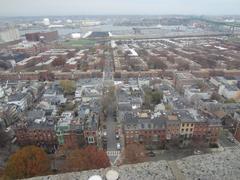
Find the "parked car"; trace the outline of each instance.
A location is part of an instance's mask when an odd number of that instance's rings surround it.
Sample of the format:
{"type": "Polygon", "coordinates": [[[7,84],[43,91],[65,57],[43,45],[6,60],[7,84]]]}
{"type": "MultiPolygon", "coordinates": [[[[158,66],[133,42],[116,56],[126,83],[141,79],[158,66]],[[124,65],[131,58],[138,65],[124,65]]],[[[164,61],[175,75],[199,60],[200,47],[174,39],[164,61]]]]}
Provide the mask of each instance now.
{"type": "Polygon", "coordinates": [[[115,136],[118,141],[120,137],[118,133],[117,132],[115,136]]]}
{"type": "Polygon", "coordinates": [[[194,154],[197,155],[199,155],[203,153],[199,150],[194,150],[194,154]]]}
{"type": "Polygon", "coordinates": [[[230,137],[227,138],[230,142],[235,143],[235,142],[234,138],[230,137]]]}
{"type": "Polygon", "coordinates": [[[151,157],[155,157],[155,153],[152,151],[150,151],[146,153],[147,155],[147,156],[151,157]]]}
{"type": "Polygon", "coordinates": [[[121,150],[121,146],[120,143],[117,143],[117,150],[121,150]]]}

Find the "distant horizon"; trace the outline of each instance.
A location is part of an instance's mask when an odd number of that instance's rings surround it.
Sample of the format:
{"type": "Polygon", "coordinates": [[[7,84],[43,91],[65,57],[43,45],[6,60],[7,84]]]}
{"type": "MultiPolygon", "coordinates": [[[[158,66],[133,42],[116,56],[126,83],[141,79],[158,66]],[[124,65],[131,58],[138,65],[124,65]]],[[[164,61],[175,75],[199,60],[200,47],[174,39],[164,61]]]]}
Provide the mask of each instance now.
{"type": "Polygon", "coordinates": [[[0,18],[10,18],[27,17],[60,17],[66,17],[73,16],[71,17],[84,16],[207,16],[211,17],[230,16],[240,16],[240,14],[80,14],[58,15],[51,15],[47,14],[45,15],[24,15],[8,16],[4,16],[0,15],[0,18]]]}
{"type": "Polygon", "coordinates": [[[182,15],[189,15],[193,14],[198,15],[210,15],[214,16],[221,15],[240,15],[240,9],[239,11],[240,4],[240,0],[195,0],[197,1],[189,0],[123,0],[119,1],[113,0],[87,0],[89,1],[81,0],[38,0],[36,3],[31,0],[1,0],[5,1],[0,3],[0,17],[13,17],[52,16],[71,16],[79,14],[80,15],[137,15],[141,14],[146,16],[149,15],[169,15],[173,14],[182,15]]]}

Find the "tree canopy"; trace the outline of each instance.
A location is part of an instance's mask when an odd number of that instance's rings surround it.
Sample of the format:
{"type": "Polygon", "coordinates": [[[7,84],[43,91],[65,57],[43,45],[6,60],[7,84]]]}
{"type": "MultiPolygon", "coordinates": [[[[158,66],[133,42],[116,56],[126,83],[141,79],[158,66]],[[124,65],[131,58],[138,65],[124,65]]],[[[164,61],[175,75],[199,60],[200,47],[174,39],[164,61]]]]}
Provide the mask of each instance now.
{"type": "Polygon", "coordinates": [[[65,94],[71,94],[75,92],[76,88],[75,82],[71,80],[61,80],[60,83],[60,85],[63,89],[65,94]]]}
{"type": "Polygon", "coordinates": [[[130,163],[130,164],[134,163],[138,163],[146,161],[147,157],[146,154],[146,150],[144,146],[144,145],[137,143],[132,143],[134,144],[130,144],[125,147],[124,154],[124,162],[126,163],[130,163]]]}
{"type": "Polygon", "coordinates": [[[46,175],[50,170],[50,161],[48,158],[47,154],[40,148],[33,146],[27,146],[19,150],[14,154],[13,154],[7,162],[5,170],[5,176],[6,176],[12,179],[17,179],[33,177],[33,176],[46,175]]]}
{"type": "Polygon", "coordinates": [[[110,166],[110,163],[107,155],[104,150],[99,150],[94,146],[88,146],[82,149],[77,149],[67,155],[66,160],[66,162],[62,168],[63,171],[68,172],[75,171],[79,171],[95,169],[106,168],[110,166]]]}
{"type": "Polygon", "coordinates": [[[153,105],[156,105],[160,103],[163,97],[163,93],[159,91],[149,89],[145,89],[144,91],[145,93],[144,100],[145,106],[149,108],[150,107],[153,105]]]}

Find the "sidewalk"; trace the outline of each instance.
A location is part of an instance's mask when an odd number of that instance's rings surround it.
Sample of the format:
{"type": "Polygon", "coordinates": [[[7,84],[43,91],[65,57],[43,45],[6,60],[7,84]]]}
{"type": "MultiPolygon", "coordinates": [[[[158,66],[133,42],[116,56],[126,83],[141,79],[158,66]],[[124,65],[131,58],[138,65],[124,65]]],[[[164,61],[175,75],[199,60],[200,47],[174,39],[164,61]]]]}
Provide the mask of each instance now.
{"type": "Polygon", "coordinates": [[[179,168],[178,167],[176,163],[176,161],[168,161],[168,164],[171,169],[172,172],[176,179],[177,180],[186,180],[186,178],[179,168]]]}

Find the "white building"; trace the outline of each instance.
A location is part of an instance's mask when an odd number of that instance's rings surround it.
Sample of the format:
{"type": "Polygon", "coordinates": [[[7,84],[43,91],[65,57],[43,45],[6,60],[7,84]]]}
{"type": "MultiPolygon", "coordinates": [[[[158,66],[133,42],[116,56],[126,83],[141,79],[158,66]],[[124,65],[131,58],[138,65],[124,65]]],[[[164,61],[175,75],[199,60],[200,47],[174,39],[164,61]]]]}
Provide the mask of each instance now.
{"type": "Polygon", "coordinates": [[[228,99],[235,99],[240,98],[240,90],[237,86],[225,85],[220,85],[218,93],[228,99]]]}
{"type": "Polygon", "coordinates": [[[20,35],[18,30],[14,28],[8,28],[10,29],[6,29],[2,31],[0,31],[0,42],[9,42],[13,41],[18,40],[20,39],[20,35]]]}
{"type": "Polygon", "coordinates": [[[223,77],[217,77],[213,78],[213,76],[210,80],[211,83],[217,87],[218,87],[218,91],[219,95],[221,95],[228,99],[236,99],[240,98],[240,90],[237,86],[237,80],[235,79],[227,79],[223,77]]]}
{"type": "Polygon", "coordinates": [[[197,99],[203,99],[205,100],[210,99],[212,93],[207,92],[203,92],[199,89],[193,88],[187,88],[186,90],[185,88],[184,95],[188,101],[188,102],[192,102],[196,100],[197,99]]]}
{"type": "Polygon", "coordinates": [[[17,94],[9,96],[7,104],[10,104],[18,106],[21,110],[25,110],[27,108],[28,104],[26,94],[17,94]]]}
{"type": "Polygon", "coordinates": [[[42,22],[45,26],[49,26],[50,24],[50,19],[48,18],[44,18],[42,22]]]}
{"type": "Polygon", "coordinates": [[[81,38],[81,34],[79,33],[72,33],[71,36],[72,39],[80,39],[81,38]]]}

